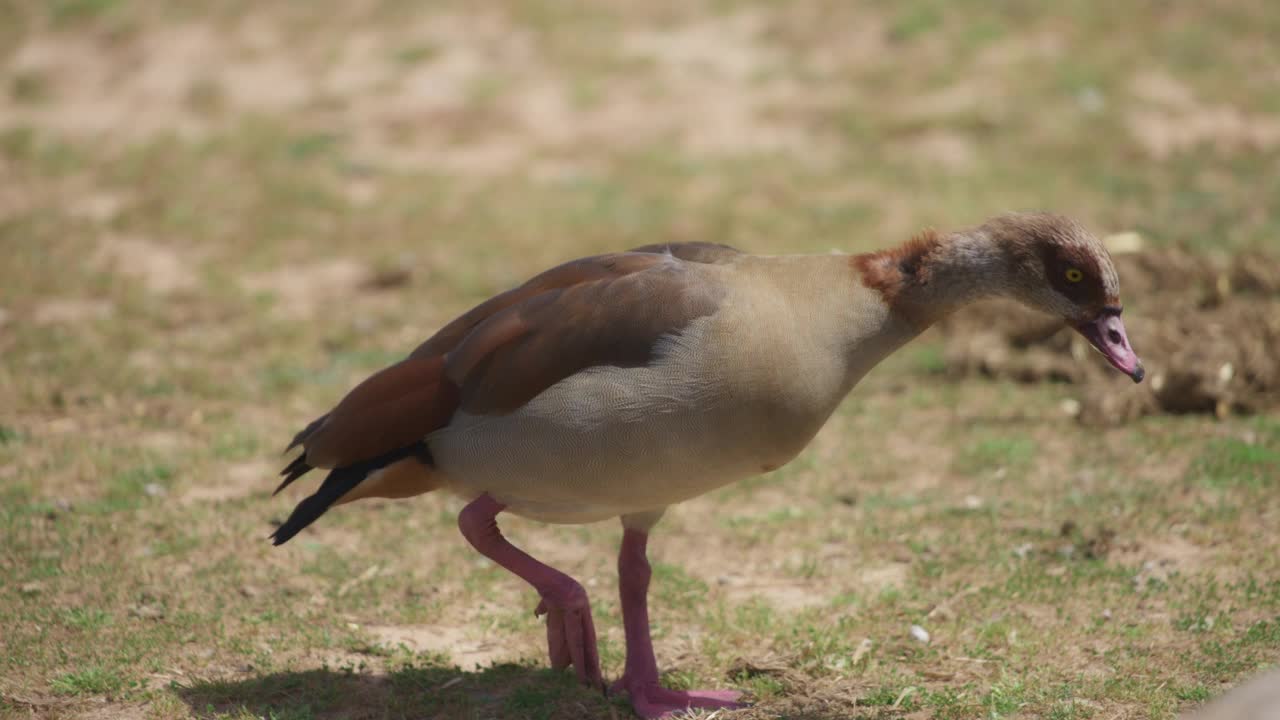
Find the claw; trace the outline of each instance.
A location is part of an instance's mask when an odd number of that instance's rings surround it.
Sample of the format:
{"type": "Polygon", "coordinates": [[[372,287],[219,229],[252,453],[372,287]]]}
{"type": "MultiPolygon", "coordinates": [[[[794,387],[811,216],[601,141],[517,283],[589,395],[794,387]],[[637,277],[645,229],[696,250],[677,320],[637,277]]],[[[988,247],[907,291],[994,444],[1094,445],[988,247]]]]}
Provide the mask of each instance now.
{"type": "Polygon", "coordinates": [[[628,690],[633,707],[638,715],[649,720],[669,717],[695,709],[732,709],[746,707],[739,701],[743,695],[735,691],[700,690],[690,691],[677,691],[666,689],[654,683],[633,682],[625,676],[615,682],[611,689],[615,692],[620,689],[628,690]]]}
{"type": "Polygon", "coordinates": [[[596,635],[589,607],[575,608],[562,608],[549,603],[545,598],[539,603],[538,612],[546,615],[548,649],[551,666],[558,670],[572,666],[580,682],[591,687],[603,689],[604,684],[600,669],[596,635]]]}
{"type": "Polygon", "coordinates": [[[547,617],[546,622],[548,648],[551,667],[556,670],[561,670],[572,664],[572,656],[568,649],[564,619],[562,612],[558,609],[552,609],[546,612],[547,617]]]}

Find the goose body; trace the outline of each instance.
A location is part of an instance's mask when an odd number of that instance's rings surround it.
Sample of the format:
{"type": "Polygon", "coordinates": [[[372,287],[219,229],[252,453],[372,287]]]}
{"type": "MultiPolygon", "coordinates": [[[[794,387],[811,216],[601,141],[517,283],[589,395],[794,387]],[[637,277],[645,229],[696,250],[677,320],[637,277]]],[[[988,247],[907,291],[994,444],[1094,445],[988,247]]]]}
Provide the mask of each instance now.
{"type": "Polygon", "coordinates": [[[586,523],[620,516],[624,531],[618,566],[627,649],[626,670],[614,687],[628,692],[639,715],[657,718],[689,708],[734,706],[736,692],[675,692],[661,687],[647,626],[647,535],[668,506],[784,465],[802,451],[854,385],[880,361],[952,310],[981,297],[1003,295],[1058,315],[1085,335],[1118,369],[1141,381],[1142,367],[1124,335],[1115,270],[1103,246],[1079,224],[1063,216],[1034,213],[1001,215],[976,228],[945,235],[927,232],[897,248],[860,255],[756,256],[707,242],[657,245],[567,262],[485,302],[448,324],[402,361],[371,376],[293,439],[304,452],[286,467],[279,491],[315,467],[330,469],[328,477],[272,535],[277,545],[287,541],[333,506],[366,497],[406,497],[443,488],[468,502],[458,518],[462,534],[477,550],[530,583],[540,595],[539,613],[547,613],[549,653],[554,667],[573,667],[584,683],[602,685],[588,597],[579,583],[519,550],[502,536],[495,519],[503,511],[551,523],[586,523]]]}
{"type": "Polygon", "coordinates": [[[723,265],[700,264],[665,255],[664,262],[691,276],[691,281],[718,288],[718,308],[657,342],[651,364],[639,367],[600,366],[588,368],[557,382],[511,413],[497,416],[459,412],[448,425],[426,437],[443,487],[471,500],[485,491],[515,514],[554,523],[581,523],[658,510],[732,482],[782,467],[805,447],[856,381],[884,356],[914,335],[913,329],[893,319],[872,290],[849,284],[842,293],[823,292],[821,283],[806,284],[822,273],[849,273],[847,262],[831,263],[820,257],[760,258],[743,255],[723,265]],[[821,303],[830,307],[818,324],[806,318],[821,303]],[[866,349],[859,353],[840,352],[835,345],[852,345],[866,349]]]}

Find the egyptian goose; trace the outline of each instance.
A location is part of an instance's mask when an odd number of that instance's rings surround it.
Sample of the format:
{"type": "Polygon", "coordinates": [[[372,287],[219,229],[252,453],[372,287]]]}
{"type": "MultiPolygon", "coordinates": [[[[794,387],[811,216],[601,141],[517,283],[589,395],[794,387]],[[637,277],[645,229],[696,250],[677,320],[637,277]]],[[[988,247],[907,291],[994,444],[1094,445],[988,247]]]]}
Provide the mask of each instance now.
{"type": "Polygon", "coordinates": [[[881,360],[959,306],[986,296],[1006,296],[1066,320],[1117,368],[1140,382],[1144,370],[1124,334],[1116,271],[1104,246],[1080,224],[1060,215],[1033,213],[1000,215],[975,228],[949,234],[926,232],[899,247],[871,254],[756,256],[707,242],[654,245],[566,262],[484,302],[444,327],[404,359],[361,382],[329,412],[300,431],[289,446],[305,450],[285,468],[279,491],[315,467],[330,470],[322,485],[271,535],[276,546],[287,541],[333,506],[368,497],[404,498],[443,488],[467,501],[457,518],[462,534],[476,550],[531,584],[541,597],[536,613],[546,614],[550,661],[555,668],[573,666],[581,682],[603,688],[587,592],[578,582],[521,551],[502,536],[495,519],[503,511],[546,522],[576,525],[619,517],[624,529],[618,564],[626,648],[625,671],[612,689],[626,691],[638,715],[651,719],[686,709],[736,706],[737,694],[727,691],[680,692],[662,688],[648,629],[646,538],[667,507],[743,478],[775,470],[801,452],[857,381],[881,360]]]}

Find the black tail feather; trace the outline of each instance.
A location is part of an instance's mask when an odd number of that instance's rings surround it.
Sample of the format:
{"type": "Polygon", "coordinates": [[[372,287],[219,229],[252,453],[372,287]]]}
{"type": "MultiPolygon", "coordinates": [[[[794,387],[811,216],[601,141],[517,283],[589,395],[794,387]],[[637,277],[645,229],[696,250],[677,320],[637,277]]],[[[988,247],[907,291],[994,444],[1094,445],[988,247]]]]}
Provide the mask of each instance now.
{"type": "Polygon", "coordinates": [[[306,462],[306,454],[303,453],[287,465],[280,473],[284,478],[280,485],[272,492],[273,497],[290,484],[314,468],[306,462]]]}
{"type": "Polygon", "coordinates": [[[283,452],[287,453],[300,445],[318,429],[329,418],[327,413],[313,421],[297,433],[283,452]]]}
{"type": "MultiPolygon", "coordinates": [[[[306,462],[306,455],[305,450],[302,455],[290,462],[280,473],[284,478],[283,482],[272,492],[273,497],[300,477],[314,468],[306,462]]],[[[328,418],[328,413],[310,423],[296,434],[283,453],[287,453],[305,442],[328,418]]]]}
{"type": "MultiPolygon", "coordinates": [[[[299,503],[286,521],[271,534],[270,538],[276,546],[286,542],[325,513],[335,502],[365,479],[370,473],[408,457],[415,457],[426,465],[434,464],[425,443],[419,442],[362,462],[332,470],[316,492],[299,503]]],[[[293,468],[300,463],[307,469],[298,472],[297,477],[312,468],[299,457],[288,467],[293,468]]],[[[295,477],[287,477],[283,486],[292,481],[295,477]]],[[[287,467],[285,472],[291,472],[287,467]]]]}

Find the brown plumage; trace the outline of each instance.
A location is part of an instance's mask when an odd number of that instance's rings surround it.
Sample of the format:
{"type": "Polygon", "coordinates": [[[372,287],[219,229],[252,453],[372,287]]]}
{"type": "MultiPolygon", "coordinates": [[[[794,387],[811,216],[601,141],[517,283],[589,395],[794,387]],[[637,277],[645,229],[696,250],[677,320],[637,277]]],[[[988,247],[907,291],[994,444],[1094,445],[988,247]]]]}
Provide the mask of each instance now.
{"type": "Polygon", "coordinates": [[[712,312],[720,296],[719,289],[698,284],[682,263],[671,262],[661,254],[635,254],[601,258],[600,263],[627,267],[629,272],[541,292],[484,320],[448,355],[447,376],[462,387],[462,408],[472,413],[501,414],[514,410],[553,384],[584,369],[597,366],[634,367],[649,364],[659,339],[712,312]]]}

